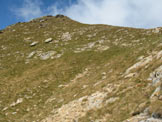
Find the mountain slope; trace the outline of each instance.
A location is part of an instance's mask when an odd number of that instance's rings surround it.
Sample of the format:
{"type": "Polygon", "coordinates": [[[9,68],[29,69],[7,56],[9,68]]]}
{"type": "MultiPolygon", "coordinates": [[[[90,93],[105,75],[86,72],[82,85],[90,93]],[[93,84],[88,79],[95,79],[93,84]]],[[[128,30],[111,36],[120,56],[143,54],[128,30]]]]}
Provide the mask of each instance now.
{"type": "Polygon", "coordinates": [[[105,25],[89,25],[76,22],[65,16],[58,15],[56,16],[47,16],[35,19],[26,23],[18,23],[8,27],[0,32],[0,90],[1,94],[0,99],[0,121],[5,122],[32,122],[36,121],[49,122],[71,122],[75,121],[84,122],[88,122],[92,121],[99,122],[133,122],[145,120],[150,121],[162,121],[162,93],[161,87],[162,73],[162,28],[148,29],[138,29],[122,27],[118,27],[105,25]]]}

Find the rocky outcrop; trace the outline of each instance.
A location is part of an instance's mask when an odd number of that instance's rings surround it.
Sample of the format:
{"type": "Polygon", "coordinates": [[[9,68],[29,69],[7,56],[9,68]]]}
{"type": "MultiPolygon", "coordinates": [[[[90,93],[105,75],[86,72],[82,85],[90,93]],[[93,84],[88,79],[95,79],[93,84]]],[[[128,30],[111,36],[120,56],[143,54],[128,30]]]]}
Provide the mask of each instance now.
{"type": "Polygon", "coordinates": [[[149,117],[146,115],[141,114],[141,115],[136,116],[131,118],[124,121],[122,122],[162,122],[162,120],[161,119],[157,119],[152,117],[149,117]]]}
{"type": "Polygon", "coordinates": [[[32,51],[32,52],[28,54],[26,58],[27,58],[25,63],[27,64],[31,62],[30,61],[34,60],[35,59],[39,59],[44,61],[50,59],[56,59],[61,57],[64,53],[63,52],[59,53],[58,53],[55,51],[51,50],[46,52],[40,51],[32,51]]]}
{"type": "Polygon", "coordinates": [[[99,40],[95,42],[91,42],[85,45],[82,45],[82,46],[75,49],[74,52],[76,53],[80,53],[84,51],[91,51],[102,52],[108,50],[110,47],[108,45],[104,45],[105,42],[107,42],[103,40],[99,40]]]}
{"type": "Polygon", "coordinates": [[[40,59],[43,60],[47,60],[48,59],[53,57],[51,56],[53,56],[57,53],[54,51],[47,51],[49,52],[41,53],[40,55],[40,59]]]}
{"type": "MultiPolygon", "coordinates": [[[[144,56],[139,57],[138,59],[139,61],[127,69],[125,73],[124,74],[125,79],[126,78],[130,78],[137,75],[137,74],[135,71],[133,74],[133,70],[135,70],[139,68],[145,67],[150,64],[153,60],[159,60],[160,59],[161,61],[162,55],[162,51],[157,52],[156,50],[155,52],[151,52],[153,53],[149,56],[144,58],[144,56]]],[[[158,77],[162,77],[161,76],[161,72],[160,74],[159,73],[155,73],[156,71],[153,73],[152,73],[149,79],[149,80],[153,80],[154,83],[156,81],[157,83],[157,79],[159,81],[158,79],[160,78],[158,77]],[[160,75],[160,76],[157,76],[158,78],[152,79],[151,76],[154,77],[155,74],[155,76],[158,75],[159,74],[160,75]]],[[[158,70],[157,68],[157,72],[162,69],[160,66],[158,70]]]]}
{"type": "Polygon", "coordinates": [[[137,68],[145,66],[145,65],[150,63],[153,59],[153,56],[149,56],[145,58],[135,64],[126,70],[125,75],[127,75],[133,70],[137,68]]]}
{"type": "Polygon", "coordinates": [[[161,29],[162,28],[158,27],[152,30],[152,32],[156,34],[159,33],[160,33],[161,29]]]}
{"type": "Polygon", "coordinates": [[[62,18],[66,16],[59,14],[54,17],[58,18],[62,18]]]}
{"type": "Polygon", "coordinates": [[[153,101],[154,101],[158,99],[162,94],[161,95],[162,91],[162,87],[161,89],[162,83],[162,65],[160,66],[156,69],[155,68],[154,72],[150,73],[150,78],[149,76],[148,80],[152,81],[152,85],[157,88],[155,90],[153,93],[150,98],[152,102],[153,101]]]}
{"type": "Polygon", "coordinates": [[[161,94],[159,93],[162,91],[161,86],[158,86],[153,93],[150,98],[151,102],[157,100],[161,94]]]}
{"type": "Polygon", "coordinates": [[[70,38],[72,38],[70,33],[69,32],[65,32],[64,34],[63,32],[62,38],[61,36],[62,41],[68,41],[72,39],[70,38]]]}
{"type": "Polygon", "coordinates": [[[90,95],[91,96],[86,96],[82,97],[77,100],[71,101],[71,102],[67,104],[62,106],[61,108],[57,109],[52,112],[54,115],[48,117],[41,122],[69,122],[76,121],[80,118],[84,116],[85,116],[86,112],[88,111],[96,108],[97,109],[101,108],[103,103],[104,98],[108,95],[107,94],[103,92],[97,92],[90,95]]]}

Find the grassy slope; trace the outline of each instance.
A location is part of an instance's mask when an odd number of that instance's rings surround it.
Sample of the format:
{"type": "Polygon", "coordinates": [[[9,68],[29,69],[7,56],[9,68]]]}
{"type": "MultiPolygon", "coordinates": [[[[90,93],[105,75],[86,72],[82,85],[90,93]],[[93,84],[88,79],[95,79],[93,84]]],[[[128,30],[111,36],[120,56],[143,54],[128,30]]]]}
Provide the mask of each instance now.
{"type": "Polygon", "coordinates": [[[8,109],[0,112],[0,121],[4,122],[11,121],[16,121],[16,122],[40,120],[47,116],[54,108],[59,108],[60,106],[73,100],[100,90],[109,83],[119,84],[124,81],[120,86],[119,92],[130,86],[134,86],[134,88],[127,92],[119,95],[115,94],[109,96],[119,96],[120,100],[117,102],[100,109],[88,112],[86,116],[79,120],[84,122],[103,117],[102,116],[109,112],[111,120],[107,118],[109,121],[116,122],[123,120],[131,116],[131,112],[137,110],[139,104],[145,102],[149,105],[148,97],[152,94],[152,89],[147,89],[148,80],[146,80],[150,72],[161,64],[159,61],[152,63],[149,69],[138,69],[139,77],[128,80],[122,79],[121,74],[125,72],[125,70],[137,62],[137,58],[142,55],[146,56],[154,50],[162,50],[158,45],[161,41],[162,37],[161,32],[157,34],[152,32],[150,30],[116,27],[104,25],[89,25],[78,23],[67,18],[44,17],[45,22],[39,22],[39,18],[28,23],[19,23],[10,27],[6,28],[0,36],[0,46],[2,45],[6,47],[5,51],[0,48],[0,55],[1,57],[0,62],[1,66],[0,73],[0,90],[1,94],[0,99],[0,110],[3,110],[6,106],[8,109]],[[33,59],[29,64],[25,64],[25,61],[28,54],[35,50],[41,50],[43,51],[54,50],[58,52],[64,52],[63,56],[57,59],[42,61],[38,59],[33,59]],[[90,42],[94,42],[103,38],[104,35],[105,44],[110,47],[107,51],[97,52],[92,49],[88,51],[84,51],[80,53],[74,53],[73,50],[90,42]],[[73,33],[72,40],[68,41],[66,45],[61,39],[57,46],[55,43],[45,44],[44,40],[50,37],[54,38],[56,40],[60,40],[60,35],[65,32],[73,33]],[[74,79],[77,74],[83,72],[85,68],[89,68],[89,75],[79,79],[79,82],[72,84],[65,88],[59,88],[59,84],[69,84],[73,78],[74,79]],[[108,71],[113,70],[101,84],[95,87],[92,86],[101,79],[102,72],[110,72],[108,71]],[[28,37],[31,37],[33,41],[39,41],[38,45],[34,47],[29,47],[29,43],[23,40],[28,37]],[[8,106],[19,98],[24,98],[24,102],[13,107],[8,106]],[[52,95],[57,99],[49,103],[46,103],[47,99],[51,98],[52,95]],[[87,35],[96,33],[96,35],[90,39],[88,39],[87,35]],[[45,27],[39,28],[41,23],[46,23],[45,27]],[[127,44],[131,44],[131,46],[122,46],[123,43],[127,44]],[[85,85],[89,86],[85,89],[81,89],[85,85]],[[28,99],[24,96],[29,96],[32,97],[28,99]],[[140,40],[140,42],[134,42],[134,40],[140,40]],[[80,32],[84,34],[80,36],[80,32]],[[76,93],[77,97],[73,97],[76,93]],[[18,112],[15,114],[12,112],[18,112]]]}

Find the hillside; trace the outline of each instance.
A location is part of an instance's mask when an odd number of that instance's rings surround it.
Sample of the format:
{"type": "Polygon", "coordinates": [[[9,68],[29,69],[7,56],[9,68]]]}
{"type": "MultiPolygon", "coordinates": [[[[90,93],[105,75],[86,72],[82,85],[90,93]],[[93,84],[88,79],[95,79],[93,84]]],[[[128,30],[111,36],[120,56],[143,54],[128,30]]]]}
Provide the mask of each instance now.
{"type": "Polygon", "coordinates": [[[123,27],[118,27],[106,25],[94,25],[82,24],[62,15],[55,16],[46,16],[35,19],[29,22],[19,23],[9,26],[5,29],[0,31],[0,118],[0,122],[162,122],[162,28],[146,29],[139,29],[123,27]]]}

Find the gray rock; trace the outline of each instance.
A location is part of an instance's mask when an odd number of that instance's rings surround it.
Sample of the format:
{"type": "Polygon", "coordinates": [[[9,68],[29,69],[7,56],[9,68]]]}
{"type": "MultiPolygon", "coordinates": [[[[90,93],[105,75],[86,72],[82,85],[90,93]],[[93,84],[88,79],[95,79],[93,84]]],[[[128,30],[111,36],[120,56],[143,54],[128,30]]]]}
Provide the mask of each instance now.
{"type": "Polygon", "coordinates": [[[143,113],[147,115],[149,115],[149,110],[150,112],[149,107],[145,108],[145,109],[143,113]]]}
{"type": "Polygon", "coordinates": [[[24,42],[28,42],[28,43],[32,42],[32,41],[30,37],[26,38],[24,38],[24,42]]]}
{"type": "Polygon", "coordinates": [[[39,43],[35,41],[36,42],[33,42],[29,45],[32,47],[37,45],[39,43]]]}
{"type": "Polygon", "coordinates": [[[46,39],[44,42],[47,43],[52,42],[54,40],[51,38],[46,39]]]}
{"type": "Polygon", "coordinates": [[[45,19],[40,19],[39,22],[43,22],[47,20],[45,19]]]}
{"type": "Polygon", "coordinates": [[[12,103],[10,106],[12,107],[17,105],[23,102],[23,98],[19,98],[18,100],[17,98],[17,101],[12,103]]]}
{"type": "Polygon", "coordinates": [[[162,120],[161,119],[149,118],[148,119],[140,121],[138,122],[162,122],[162,120]]]}
{"type": "Polygon", "coordinates": [[[71,40],[71,34],[68,32],[65,33],[64,32],[61,38],[63,41],[67,41],[71,40]]]}
{"type": "Polygon", "coordinates": [[[27,57],[27,58],[31,58],[37,53],[35,51],[31,52],[27,57]]]}
{"type": "Polygon", "coordinates": [[[53,56],[57,53],[54,51],[50,51],[43,53],[40,55],[40,57],[41,60],[46,60],[50,58],[52,58],[52,56],[53,56]]]}

